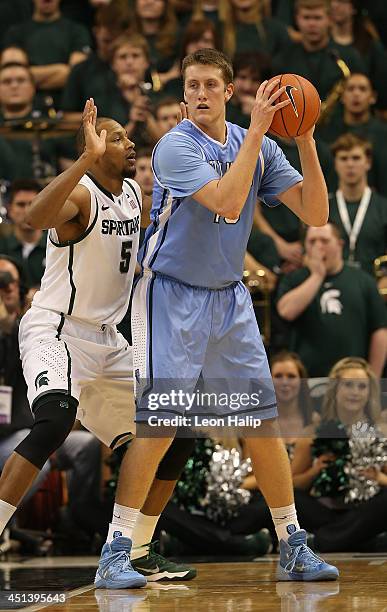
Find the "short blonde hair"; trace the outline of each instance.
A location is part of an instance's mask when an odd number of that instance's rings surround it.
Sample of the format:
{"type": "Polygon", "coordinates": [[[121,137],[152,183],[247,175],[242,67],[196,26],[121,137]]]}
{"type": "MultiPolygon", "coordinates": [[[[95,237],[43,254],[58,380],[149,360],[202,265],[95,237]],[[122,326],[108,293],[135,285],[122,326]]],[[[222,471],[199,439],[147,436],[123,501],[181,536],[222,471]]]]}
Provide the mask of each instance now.
{"type": "Polygon", "coordinates": [[[337,410],[337,389],[343,372],[349,369],[362,369],[367,375],[370,385],[369,396],[365,410],[365,414],[371,424],[376,424],[380,421],[381,415],[381,405],[379,381],[368,363],[365,359],[358,357],[347,357],[338,361],[332,368],[329,373],[329,384],[323,400],[322,411],[322,417],[323,421],[334,420],[338,419],[337,410]]]}
{"type": "Polygon", "coordinates": [[[206,49],[199,50],[186,56],[182,63],[182,71],[183,81],[185,81],[185,72],[188,67],[194,65],[210,65],[220,69],[225,85],[227,85],[233,81],[233,68],[230,59],[223,53],[215,49],[206,48],[206,49]]]}

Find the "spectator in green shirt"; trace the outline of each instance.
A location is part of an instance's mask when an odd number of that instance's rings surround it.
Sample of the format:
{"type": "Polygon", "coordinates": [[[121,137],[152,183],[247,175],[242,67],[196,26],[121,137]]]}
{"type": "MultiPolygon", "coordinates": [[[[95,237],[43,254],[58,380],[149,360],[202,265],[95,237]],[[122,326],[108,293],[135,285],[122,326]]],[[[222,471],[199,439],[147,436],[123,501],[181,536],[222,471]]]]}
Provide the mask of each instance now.
{"type": "Polygon", "coordinates": [[[384,46],[381,41],[375,25],[371,20],[366,12],[362,11],[359,4],[359,0],[332,0],[330,13],[331,17],[331,34],[334,41],[345,46],[351,45],[358,50],[365,60],[367,72],[378,95],[376,103],[377,107],[383,109],[387,109],[387,89],[386,85],[387,75],[387,54],[384,46]]]}
{"type": "Polygon", "coordinates": [[[339,227],[344,238],[344,246],[343,255],[345,260],[352,265],[356,265],[373,275],[374,267],[374,260],[386,253],[387,239],[387,198],[383,197],[368,187],[367,175],[372,163],[372,147],[370,142],[359,138],[352,134],[345,134],[338,138],[332,148],[335,159],[335,167],[339,180],[339,187],[336,193],[330,193],[330,210],[329,219],[339,227]]]}
{"type": "Polygon", "coordinates": [[[362,270],[345,264],[343,258],[343,241],[338,227],[331,223],[321,227],[308,227],[305,238],[306,266],[284,276],[279,284],[277,309],[280,316],[291,323],[291,333],[290,350],[296,351],[300,356],[311,377],[327,376],[330,369],[338,360],[348,355],[366,358],[377,375],[381,376],[386,358],[387,338],[386,334],[387,320],[386,309],[375,282],[371,276],[362,270]]]}
{"type": "MultiPolygon", "coordinates": [[[[12,149],[14,161],[10,170],[10,175],[2,175],[8,180],[12,180],[21,176],[33,178],[45,179],[56,175],[59,168],[64,167],[71,153],[67,140],[62,138],[42,138],[42,131],[29,130],[25,129],[24,134],[20,132],[11,133],[2,139],[7,143],[7,149],[12,149]]],[[[0,66],[0,125],[6,123],[24,126],[34,122],[40,123],[40,119],[44,119],[40,110],[34,108],[35,98],[35,88],[31,71],[27,66],[15,63],[0,66]]],[[[7,153],[0,148],[0,166],[7,165],[7,160],[1,157],[7,153]]]]}
{"type": "Polygon", "coordinates": [[[232,58],[238,53],[259,52],[272,56],[277,54],[287,45],[289,38],[286,26],[280,21],[269,15],[267,3],[263,0],[224,0],[222,13],[220,13],[223,51],[232,58]]]}
{"type": "Polygon", "coordinates": [[[138,33],[145,37],[149,46],[150,54],[150,63],[152,68],[161,73],[169,71],[173,66],[178,54],[180,38],[179,28],[173,3],[167,0],[133,0],[134,12],[130,30],[131,33],[138,33]]]}
{"type": "Polygon", "coordinates": [[[111,49],[112,43],[116,37],[122,34],[127,26],[125,16],[118,7],[114,4],[100,7],[95,14],[93,31],[96,47],[94,52],[90,54],[88,58],[72,67],[63,92],[61,108],[65,113],[65,120],[81,122],[85,100],[93,98],[101,114],[109,117],[109,110],[112,88],[115,88],[115,76],[110,65],[111,49]]]}
{"type": "Polygon", "coordinates": [[[10,27],[31,17],[31,4],[30,0],[0,0],[0,46],[3,46],[4,35],[6,34],[10,27]]]}
{"type": "Polygon", "coordinates": [[[359,10],[363,11],[368,13],[373,22],[376,26],[379,34],[385,46],[387,46],[387,5],[385,0],[372,0],[372,2],[369,0],[358,0],[359,10]]]}
{"type": "Polygon", "coordinates": [[[339,45],[330,38],[329,29],[330,25],[329,14],[329,4],[327,0],[295,0],[296,21],[300,34],[300,42],[291,42],[277,54],[273,61],[273,65],[275,73],[293,73],[298,74],[306,78],[314,84],[318,91],[322,100],[326,98],[333,88],[342,78],[342,72],[337,62],[338,58],[343,59],[351,71],[366,72],[365,63],[357,50],[351,47],[339,45]]]}
{"type": "Polygon", "coordinates": [[[331,145],[341,133],[351,133],[371,142],[373,150],[373,162],[369,174],[369,184],[383,195],[387,197],[387,155],[386,151],[387,131],[387,124],[372,114],[372,107],[376,101],[376,95],[369,79],[365,74],[354,73],[346,80],[342,97],[342,103],[331,116],[329,121],[317,127],[318,136],[331,145]]]}
{"type": "Polygon", "coordinates": [[[37,181],[29,179],[19,179],[12,184],[10,190],[10,203],[8,209],[8,215],[13,224],[13,232],[6,236],[0,238],[0,253],[11,256],[22,267],[28,287],[34,287],[39,288],[41,279],[43,275],[45,267],[46,245],[46,232],[32,227],[25,221],[27,211],[34,197],[40,192],[41,188],[37,181]]]}
{"type": "Polygon", "coordinates": [[[146,40],[141,34],[123,34],[115,40],[112,46],[112,55],[111,64],[116,80],[116,87],[110,91],[110,108],[107,116],[114,118],[126,128],[129,138],[135,141],[137,146],[144,146],[155,143],[158,139],[159,132],[152,111],[152,99],[153,95],[152,84],[149,80],[149,70],[150,66],[149,55],[149,48],[146,40]]]}
{"type": "Polygon", "coordinates": [[[4,46],[15,45],[24,49],[27,53],[29,58],[37,88],[46,95],[51,95],[59,103],[59,95],[67,80],[71,67],[81,61],[85,60],[90,49],[90,37],[86,28],[80,24],[71,21],[61,16],[60,7],[60,0],[33,0],[34,8],[32,18],[10,28],[4,38],[4,46]]]}
{"type": "Polygon", "coordinates": [[[181,65],[184,57],[198,50],[206,48],[220,49],[220,42],[218,34],[214,24],[208,19],[201,17],[190,20],[185,29],[182,36],[180,56],[176,61],[172,69],[167,72],[158,75],[161,87],[160,96],[170,96],[181,99],[183,90],[183,81],[181,75],[181,65]]]}
{"type": "Polygon", "coordinates": [[[271,4],[273,4],[272,9],[274,15],[280,20],[290,27],[294,27],[294,0],[277,0],[271,4]]]}

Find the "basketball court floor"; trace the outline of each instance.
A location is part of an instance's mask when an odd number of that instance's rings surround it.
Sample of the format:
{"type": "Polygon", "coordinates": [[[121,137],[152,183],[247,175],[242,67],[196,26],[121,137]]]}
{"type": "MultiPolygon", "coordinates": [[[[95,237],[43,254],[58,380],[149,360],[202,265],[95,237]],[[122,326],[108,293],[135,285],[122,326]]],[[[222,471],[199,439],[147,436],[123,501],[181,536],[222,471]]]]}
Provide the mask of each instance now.
{"type": "Polygon", "coordinates": [[[275,583],[274,574],[277,557],[271,555],[248,562],[233,561],[219,563],[197,558],[194,563],[198,570],[198,577],[190,582],[151,583],[143,589],[131,590],[94,590],[93,585],[97,557],[65,557],[16,559],[0,563],[0,610],[20,609],[27,610],[101,612],[245,612],[262,611],[301,612],[328,611],[387,612],[387,555],[336,554],[324,555],[326,559],[338,565],[342,578],[337,582],[303,583],[275,583]],[[53,605],[42,602],[49,591],[53,597],[65,602],[53,605]]]}

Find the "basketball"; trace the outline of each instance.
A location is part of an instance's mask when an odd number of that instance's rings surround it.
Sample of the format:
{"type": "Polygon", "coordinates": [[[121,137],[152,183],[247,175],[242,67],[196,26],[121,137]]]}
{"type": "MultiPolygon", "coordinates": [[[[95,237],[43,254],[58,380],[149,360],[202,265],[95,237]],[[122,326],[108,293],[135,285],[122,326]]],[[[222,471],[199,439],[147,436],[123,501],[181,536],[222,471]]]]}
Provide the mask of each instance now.
{"type": "Polygon", "coordinates": [[[273,93],[282,86],[286,86],[286,90],[276,101],[276,103],[290,99],[290,104],[275,113],[271,124],[269,130],[272,134],[286,138],[300,136],[309,130],[316,122],[319,116],[321,103],[317,90],[307,79],[295,74],[282,74],[274,77],[269,80],[270,84],[274,79],[279,79],[278,87],[274,89],[273,93]]]}

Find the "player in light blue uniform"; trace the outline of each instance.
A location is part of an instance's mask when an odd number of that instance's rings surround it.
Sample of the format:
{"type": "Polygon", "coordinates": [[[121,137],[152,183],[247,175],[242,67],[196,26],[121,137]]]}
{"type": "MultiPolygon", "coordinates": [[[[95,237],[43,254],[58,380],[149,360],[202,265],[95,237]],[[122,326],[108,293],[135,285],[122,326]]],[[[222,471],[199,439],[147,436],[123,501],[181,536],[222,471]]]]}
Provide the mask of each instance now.
{"type": "MultiPolygon", "coordinates": [[[[149,418],[148,394],[167,390],[161,381],[178,381],[188,391],[195,387],[199,375],[211,382],[211,391],[216,386],[225,390],[226,384],[230,393],[245,388],[237,382],[246,378],[259,386],[261,400],[258,406],[247,405],[238,411],[239,416],[266,418],[277,416],[275,397],[265,351],[257,325],[249,293],[241,281],[247,243],[251,230],[257,197],[271,206],[279,204],[277,196],[301,181],[303,177],[292,168],[277,144],[265,136],[262,145],[248,197],[238,219],[225,219],[197,202],[192,196],[209,182],[219,180],[234,162],[248,130],[227,122],[227,138],[224,144],[214,141],[189,120],[185,120],[159,140],[153,155],[153,168],[156,179],[151,216],[152,222],[148,229],[139,257],[144,273],[140,284],[142,292],[147,291],[147,314],[150,300],[156,305],[154,323],[157,333],[149,329],[146,318],[141,317],[153,339],[149,344],[145,370],[138,368],[137,378],[154,381],[148,387],[136,420],[149,418]]],[[[158,417],[184,414],[184,406],[169,406],[156,412],[158,417]]],[[[224,417],[233,415],[236,411],[226,407],[211,406],[209,413],[224,417]]],[[[197,405],[189,414],[191,418],[204,413],[197,405]]]]}
{"type": "MultiPolygon", "coordinates": [[[[207,49],[187,56],[183,63],[184,92],[189,118],[168,133],[155,147],[153,163],[157,186],[154,197],[152,217],[140,255],[142,274],[133,295],[132,326],[134,345],[134,365],[137,384],[137,422],[149,423],[153,414],[163,423],[172,416],[191,415],[200,408],[194,406],[189,413],[184,402],[163,402],[155,408],[153,401],[155,394],[173,387],[193,390],[200,375],[204,381],[217,379],[227,390],[236,391],[247,388],[263,390],[259,404],[248,402],[237,408],[237,415],[255,415],[263,420],[262,429],[264,437],[254,438],[247,430],[246,442],[258,484],[270,508],[280,543],[280,560],[277,576],[279,580],[335,580],[338,576],[338,570],[315,556],[306,544],[306,533],[298,526],[288,457],[277,426],[275,398],[266,357],[247,290],[241,282],[244,256],[257,197],[271,206],[282,201],[305,222],[312,225],[325,225],[328,214],[327,192],[317,155],[312,130],[296,140],[300,155],[304,178],[291,167],[276,144],[264,136],[276,111],[287,105],[289,101],[277,102],[285,87],[273,93],[278,81],[272,84],[265,82],[258,89],[248,131],[225,121],[225,105],[233,93],[232,68],[228,59],[222,53],[207,49]]],[[[137,468],[142,473],[132,477],[137,493],[133,503],[140,504],[152,477],[150,470],[139,466],[139,452],[149,457],[161,456],[171,441],[142,440],[142,449],[136,450],[137,439],[133,444],[133,457],[137,451],[137,468]]],[[[227,416],[235,410],[230,404],[207,412],[227,416]]]]}
{"type": "MultiPolygon", "coordinates": [[[[237,411],[238,416],[254,418],[269,418],[277,415],[275,396],[266,356],[252,307],[250,295],[241,281],[247,242],[250,234],[257,197],[271,206],[279,203],[276,195],[302,181],[301,175],[292,168],[275,142],[265,136],[246,203],[238,219],[225,219],[197,202],[192,196],[206,184],[220,179],[234,161],[245,138],[246,130],[227,122],[227,139],[225,145],[213,140],[189,120],[184,120],[156,145],[153,157],[153,166],[156,179],[151,216],[152,223],[148,229],[139,257],[144,273],[140,284],[142,293],[147,292],[147,305],[141,318],[146,335],[153,340],[148,343],[145,369],[136,367],[138,378],[147,382],[152,378],[153,384],[148,384],[136,417],[146,421],[150,415],[147,397],[151,394],[165,392],[174,384],[192,393],[200,374],[207,383],[206,391],[222,390],[231,393],[247,391],[256,384],[260,399],[259,405],[246,404],[237,411]],[[154,322],[158,332],[149,329],[148,316],[150,299],[156,306],[154,322]],[[214,308],[218,314],[214,321],[214,308]],[[197,335],[198,323],[201,334],[197,335]],[[187,347],[192,347],[190,356],[187,347]]],[[[210,414],[225,418],[235,415],[235,408],[196,405],[187,412],[182,404],[167,406],[156,411],[159,418],[187,414],[192,419],[210,414]]]]}
{"type": "Polygon", "coordinates": [[[216,289],[227,287],[233,282],[241,280],[245,253],[252,226],[254,211],[258,198],[269,206],[279,205],[278,195],[302,180],[302,176],[289,164],[282,151],[274,141],[264,136],[248,197],[238,219],[225,219],[197,202],[193,195],[209,182],[219,180],[234,162],[245,138],[247,130],[226,121],[227,141],[222,144],[210,138],[191,121],[185,119],[162,138],[155,147],[153,154],[153,168],[156,179],[151,216],[152,223],[147,230],[144,244],[139,255],[139,262],[144,267],[194,286],[216,289]]]}

